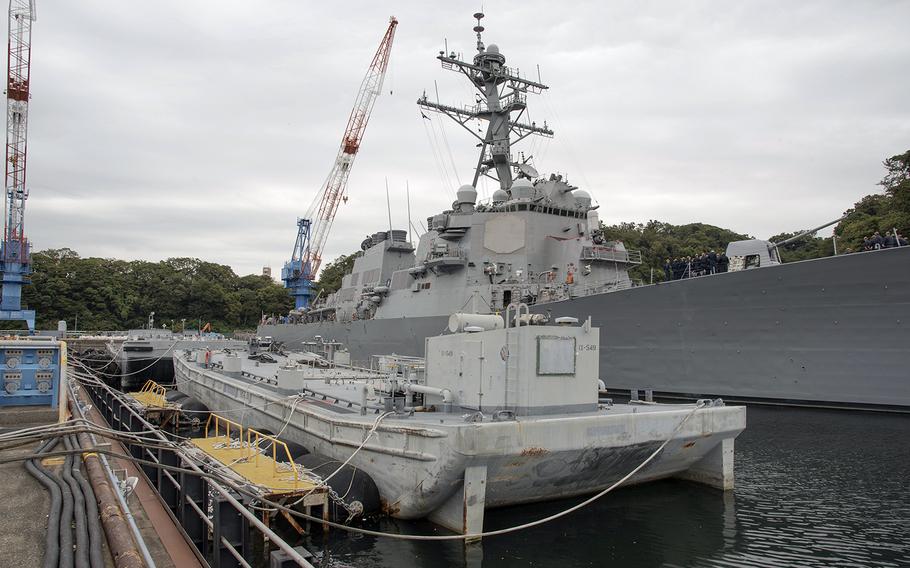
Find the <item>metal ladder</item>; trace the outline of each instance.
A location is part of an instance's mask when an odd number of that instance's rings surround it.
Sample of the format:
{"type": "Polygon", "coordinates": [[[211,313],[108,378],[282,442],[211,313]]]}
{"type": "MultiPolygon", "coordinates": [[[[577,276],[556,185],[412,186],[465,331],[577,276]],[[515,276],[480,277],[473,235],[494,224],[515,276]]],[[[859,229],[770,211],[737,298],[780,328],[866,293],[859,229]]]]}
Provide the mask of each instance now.
{"type": "Polygon", "coordinates": [[[515,410],[518,405],[519,354],[518,328],[520,324],[517,320],[523,311],[530,316],[528,305],[523,303],[513,303],[507,306],[505,314],[505,327],[507,356],[504,386],[504,408],[515,410]]]}

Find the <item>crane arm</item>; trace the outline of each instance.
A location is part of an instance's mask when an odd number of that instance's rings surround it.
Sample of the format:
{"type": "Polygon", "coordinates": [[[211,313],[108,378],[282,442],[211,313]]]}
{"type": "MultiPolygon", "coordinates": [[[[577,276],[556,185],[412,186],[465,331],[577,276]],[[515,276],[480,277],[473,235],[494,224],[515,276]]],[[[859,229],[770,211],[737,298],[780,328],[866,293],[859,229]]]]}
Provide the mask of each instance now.
{"type": "Polygon", "coordinates": [[[333,221],[345,192],[348,178],[355,158],[361,144],[375,102],[380,93],[388,64],[392,45],[398,21],[392,16],[387,29],[362,82],[345,130],[338,153],[326,183],[308,211],[307,216],[313,223],[309,250],[304,256],[304,265],[309,264],[309,276],[312,281],[318,272],[321,262],[321,256],[333,221]]]}
{"type": "Polygon", "coordinates": [[[386,31],[361,84],[336,157],[329,175],[311,205],[304,218],[298,219],[298,233],[291,259],[282,269],[282,280],[295,298],[295,308],[308,308],[311,292],[311,282],[315,279],[321,265],[323,250],[340,202],[344,199],[348,179],[354,160],[359,149],[375,102],[380,93],[388,64],[395,32],[398,22],[396,18],[391,17],[386,31]]]}

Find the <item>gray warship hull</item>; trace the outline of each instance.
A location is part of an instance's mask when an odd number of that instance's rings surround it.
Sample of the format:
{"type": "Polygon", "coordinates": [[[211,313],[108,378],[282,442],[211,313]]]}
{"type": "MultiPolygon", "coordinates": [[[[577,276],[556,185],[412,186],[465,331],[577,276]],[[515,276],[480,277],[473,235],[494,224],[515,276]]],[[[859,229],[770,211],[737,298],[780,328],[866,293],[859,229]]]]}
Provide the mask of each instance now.
{"type": "MultiPolygon", "coordinates": [[[[674,397],[722,396],[728,399],[786,404],[910,411],[910,246],[785,264],[633,288],[533,306],[532,311],[591,319],[601,329],[600,376],[612,390],[652,388],[658,395],[674,397]]],[[[260,326],[259,333],[290,345],[320,337],[346,343],[354,361],[368,361],[371,354],[390,353],[419,356],[424,350],[424,339],[444,331],[448,316],[428,316],[260,326]]]]}

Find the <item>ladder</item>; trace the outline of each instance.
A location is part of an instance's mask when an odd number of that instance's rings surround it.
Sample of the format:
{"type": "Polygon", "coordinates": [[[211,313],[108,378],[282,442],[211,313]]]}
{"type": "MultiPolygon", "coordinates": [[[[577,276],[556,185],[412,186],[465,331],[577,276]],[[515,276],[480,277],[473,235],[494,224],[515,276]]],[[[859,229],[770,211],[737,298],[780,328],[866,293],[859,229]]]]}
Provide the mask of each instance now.
{"type": "Polygon", "coordinates": [[[519,354],[518,329],[506,329],[506,345],[507,353],[504,392],[504,408],[513,410],[517,407],[518,401],[519,354]]]}
{"type": "Polygon", "coordinates": [[[523,309],[526,315],[530,315],[528,306],[523,303],[513,303],[507,306],[505,314],[505,329],[506,343],[504,347],[506,351],[505,356],[506,367],[504,385],[504,408],[513,410],[517,410],[518,404],[518,388],[520,368],[519,345],[520,324],[519,319],[523,309]]]}

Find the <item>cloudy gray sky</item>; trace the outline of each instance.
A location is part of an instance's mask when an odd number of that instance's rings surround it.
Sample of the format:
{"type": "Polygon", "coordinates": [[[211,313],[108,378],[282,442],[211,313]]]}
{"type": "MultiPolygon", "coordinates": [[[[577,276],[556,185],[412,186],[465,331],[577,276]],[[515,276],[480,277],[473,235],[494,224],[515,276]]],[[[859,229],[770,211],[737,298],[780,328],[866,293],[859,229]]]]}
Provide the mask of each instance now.
{"type": "MultiPolygon", "coordinates": [[[[277,273],[294,244],[296,216],[304,214],[333,162],[355,94],[391,14],[400,20],[384,91],[377,104],[325,253],[327,259],[356,250],[365,233],[386,228],[385,178],[391,188],[393,225],[406,227],[405,184],[410,183],[412,218],[420,220],[449,206],[458,183],[471,180],[475,141],[438,117],[424,122],[414,102],[425,89],[435,98],[434,81],[444,103],[471,103],[474,99],[463,77],[440,68],[435,56],[447,37],[450,50],[473,53],[472,15],[480,2],[319,2],[39,0],[33,36],[27,231],[37,249],[68,246],[87,256],[152,259],[191,256],[230,265],[241,275],[269,266],[277,273]]],[[[864,195],[878,190],[882,159],[910,149],[910,42],[908,1],[672,1],[510,2],[487,0],[485,41],[499,45],[509,64],[535,76],[537,64],[550,93],[529,101],[532,120],[547,122],[557,133],[553,140],[524,146],[541,172],[560,172],[595,196],[605,222],[663,220],[678,223],[702,221],[762,237],[830,221],[864,195]]]]}

